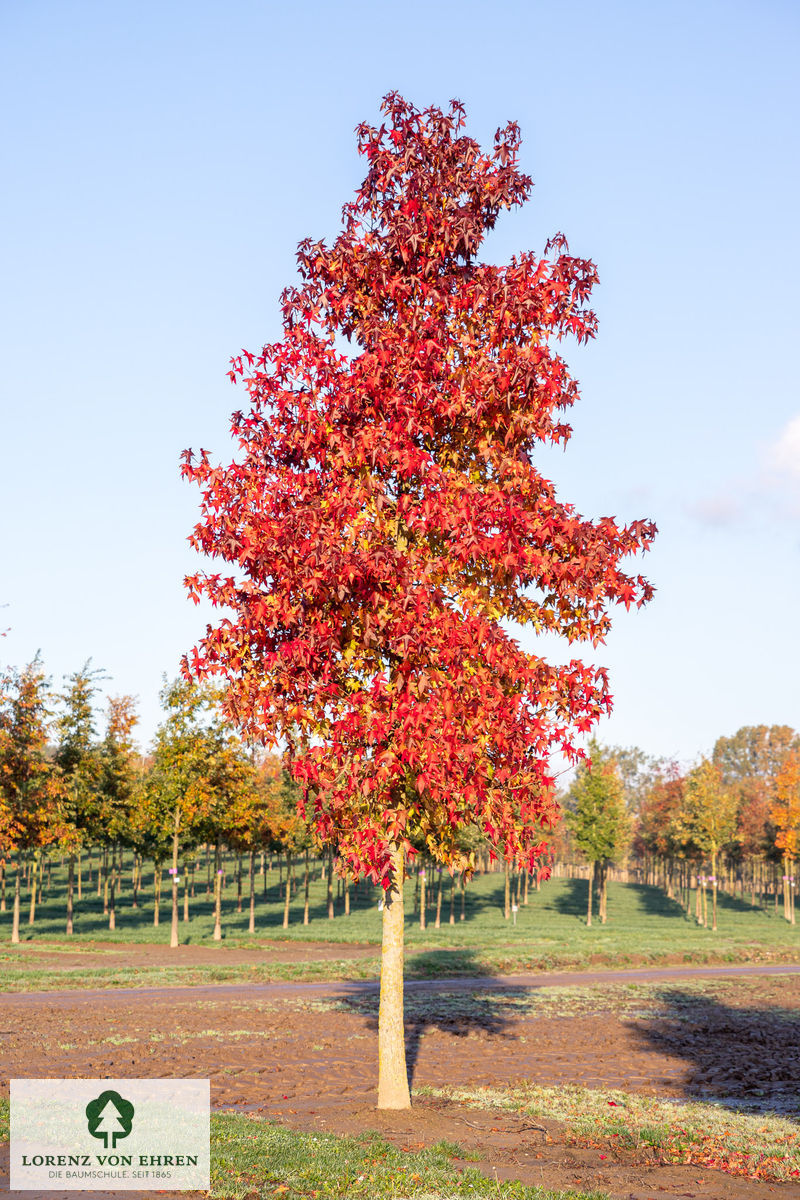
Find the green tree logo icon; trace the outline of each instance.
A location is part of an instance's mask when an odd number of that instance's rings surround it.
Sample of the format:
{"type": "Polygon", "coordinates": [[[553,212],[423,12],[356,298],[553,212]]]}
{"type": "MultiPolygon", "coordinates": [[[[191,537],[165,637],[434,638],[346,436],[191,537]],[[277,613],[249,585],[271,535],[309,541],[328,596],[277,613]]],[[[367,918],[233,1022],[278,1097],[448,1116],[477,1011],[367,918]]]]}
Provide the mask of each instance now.
{"type": "Polygon", "coordinates": [[[102,1138],[106,1149],[114,1149],[118,1139],[126,1137],[130,1134],[135,1110],[133,1104],[119,1095],[116,1091],[106,1090],[88,1104],[85,1111],[88,1122],[88,1130],[93,1137],[102,1138]]]}

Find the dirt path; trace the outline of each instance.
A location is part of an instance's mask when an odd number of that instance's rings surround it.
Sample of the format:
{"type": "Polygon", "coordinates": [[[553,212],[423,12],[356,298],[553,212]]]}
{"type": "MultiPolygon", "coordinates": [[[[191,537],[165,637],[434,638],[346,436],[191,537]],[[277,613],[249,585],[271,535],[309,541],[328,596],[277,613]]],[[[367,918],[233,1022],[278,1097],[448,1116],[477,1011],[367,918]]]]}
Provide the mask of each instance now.
{"type": "MultiPolygon", "coordinates": [[[[453,1103],[424,1097],[410,1113],[380,1114],[376,1112],[376,984],[280,984],[0,994],[0,1031],[5,1095],[9,1077],[198,1076],[211,1079],[213,1106],[255,1112],[301,1128],[347,1133],[376,1129],[407,1148],[446,1138],[480,1154],[487,1173],[552,1186],[606,1189],[615,1198],[688,1196],[759,1200],[772,1194],[800,1200],[800,1185],[755,1183],[692,1167],[649,1167],[565,1144],[559,1123],[465,1108],[453,1103]]],[[[800,966],[659,968],[408,983],[408,1053],[415,1088],[577,1084],[673,1098],[749,1099],[770,1109],[796,1107],[800,1060],[800,966]],[[607,984],[662,982],[665,1010],[657,1020],[630,1011],[612,1011],[593,993],[607,984]],[[570,989],[567,1008],[513,1009],[508,998],[532,996],[542,988],[570,989]],[[699,980],[731,981],[731,987],[692,1008],[699,980]]]]}
{"type": "MultiPolygon", "coordinates": [[[[686,979],[800,976],[800,964],[732,964],[728,965],[645,967],[488,976],[438,978],[426,980],[411,979],[405,982],[406,991],[469,991],[507,987],[531,989],[553,987],[589,986],[603,983],[652,982],[686,979]]],[[[48,990],[0,994],[3,1003],[53,1000],[116,996],[171,997],[185,993],[196,998],[211,995],[220,998],[226,995],[266,999],[272,996],[280,997],[378,991],[379,984],[377,980],[334,982],[273,982],[262,984],[245,983],[155,986],[151,987],[48,990]]],[[[289,962],[325,959],[369,958],[376,952],[372,946],[333,947],[336,953],[315,954],[316,944],[312,944],[302,956],[293,956],[291,950],[282,947],[273,961],[289,962]]],[[[179,947],[177,951],[167,951],[162,965],[174,966],[176,954],[182,949],[193,952],[181,965],[194,965],[217,961],[210,950],[211,958],[196,955],[203,947],[179,947]]],[[[226,953],[225,962],[233,964],[247,963],[255,956],[252,952],[231,950],[226,953]]],[[[76,961],[73,970],[89,970],[89,964],[76,961]]],[[[149,967],[163,960],[148,956],[144,960],[149,967]]],[[[329,953],[331,945],[321,944],[329,953]]]]}

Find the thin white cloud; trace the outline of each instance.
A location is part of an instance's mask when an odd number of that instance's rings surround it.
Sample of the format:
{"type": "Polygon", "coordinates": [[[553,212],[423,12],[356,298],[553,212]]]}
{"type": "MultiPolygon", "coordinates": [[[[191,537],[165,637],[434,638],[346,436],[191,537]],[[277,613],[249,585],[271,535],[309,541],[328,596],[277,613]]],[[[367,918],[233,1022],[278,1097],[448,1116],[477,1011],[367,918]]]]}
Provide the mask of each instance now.
{"type": "Polygon", "coordinates": [[[800,484],[800,414],[790,420],[784,428],[775,443],[770,447],[768,455],[768,465],[774,470],[788,475],[800,484]]]}
{"type": "Polygon", "coordinates": [[[684,506],[688,515],[703,525],[720,527],[741,526],[750,521],[761,522],[788,519],[795,522],[800,512],[800,414],[789,420],[775,439],[760,450],[760,468],[748,477],[730,478],[716,493],[700,497],[684,506]]]}

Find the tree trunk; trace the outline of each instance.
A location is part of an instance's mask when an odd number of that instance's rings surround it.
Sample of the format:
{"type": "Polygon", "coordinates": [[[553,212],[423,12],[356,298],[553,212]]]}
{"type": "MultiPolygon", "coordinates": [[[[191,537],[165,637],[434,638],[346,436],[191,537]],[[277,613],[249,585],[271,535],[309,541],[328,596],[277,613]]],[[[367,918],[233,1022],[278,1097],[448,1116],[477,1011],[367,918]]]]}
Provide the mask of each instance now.
{"type": "Polygon", "coordinates": [[[393,869],[391,886],[386,893],[384,903],[378,1035],[379,1070],[378,1109],[407,1109],[411,1105],[405,1054],[403,1003],[404,939],[404,914],[403,897],[404,863],[402,850],[392,846],[391,853],[393,869]]]}
{"type": "Polygon", "coordinates": [[[504,918],[509,921],[511,914],[510,885],[510,869],[508,861],[505,861],[505,868],[504,903],[504,918]]]}
{"type": "Polygon", "coordinates": [[[249,914],[248,933],[255,933],[255,887],[254,856],[255,852],[251,849],[250,853],[249,874],[249,914]]]}
{"type": "Polygon", "coordinates": [[[79,846],[77,854],[77,893],[78,901],[80,902],[82,898],[82,852],[79,846]]]}
{"type": "Polygon", "coordinates": [[[792,909],[790,912],[790,919],[794,926],[794,858],[789,858],[789,904],[792,909]]]}
{"type": "Polygon", "coordinates": [[[215,843],[214,866],[215,871],[214,880],[214,906],[215,920],[213,934],[213,939],[218,941],[222,939],[221,922],[221,901],[222,879],[222,871],[220,863],[220,849],[219,840],[215,843]]]}
{"type": "Polygon", "coordinates": [[[333,858],[333,852],[331,848],[328,853],[327,870],[327,911],[328,919],[334,919],[334,906],[332,880],[333,858]]]}
{"type": "Polygon", "coordinates": [[[438,875],[435,922],[435,928],[439,929],[441,925],[441,914],[442,900],[443,880],[440,866],[438,875]]]}
{"type": "Polygon", "coordinates": [[[601,924],[605,924],[607,917],[607,881],[608,867],[604,863],[601,868],[600,883],[601,890],[600,899],[600,918],[601,924]]]}
{"type": "Polygon", "coordinates": [[[289,920],[291,893],[291,853],[287,850],[286,854],[287,864],[286,876],[285,897],[283,920],[283,928],[286,929],[289,925],[289,920]]]}
{"type": "Polygon", "coordinates": [[[34,856],[31,873],[30,882],[30,894],[29,925],[33,925],[35,921],[35,915],[37,892],[37,871],[38,861],[36,856],[34,856]]]}
{"type": "Polygon", "coordinates": [[[172,901],[170,947],[177,948],[179,944],[179,921],[178,862],[180,815],[180,809],[177,804],[174,811],[172,867],[171,875],[172,879],[172,901]]]}
{"type": "Polygon", "coordinates": [[[116,876],[116,847],[112,853],[111,873],[108,904],[109,926],[109,930],[115,930],[115,914],[116,876]]]}
{"type": "Polygon", "coordinates": [[[154,893],[154,913],[153,924],[155,928],[159,925],[160,907],[161,877],[161,866],[160,862],[154,863],[154,875],[153,879],[154,893]]]}
{"type": "Polygon", "coordinates": [[[69,858],[68,871],[67,900],[66,929],[66,935],[73,935],[73,903],[75,857],[72,853],[69,858]]]}
{"type": "Polygon", "coordinates": [[[449,925],[455,925],[455,876],[454,872],[451,876],[450,901],[449,916],[449,925]]]}
{"type": "Polygon", "coordinates": [[[306,847],[305,852],[304,894],[304,910],[303,923],[306,927],[309,923],[309,851],[306,847]]]}
{"type": "Polygon", "coordinates": [[[237,855],[237,914],[242,914],[242,855],[240,851],[237,855]]]}
{"type": "Polygon", "coordinates": [[[460,885],[461,883],[461,894],[460,917],[460,921],[465,921],[465,906],[466,884],[466,877],[465,872],[462,871],[460,885]]]}
{"type": "Polygon", "coordinates": [[[6,912],[6,870],[5,861],[4,858],[0,864],[0,912],[6,912]]]}
{"type": "Polygon", "coordinates": [[[427,877],[426,870],[423,866],[419,871],[420,885],[420,903],[419,926],[421,930],[426,930],[426,906],[427,884],[427,877]]]}
{"type": "Polygon", "coordinates": [[[589,866],[588,887],[587,923],[587,927],[592,927],[592,912],[593,890],[595,867],[595,863],[592,861],[589,866]]]}
{"type": "Polygon", "coordinates": [[[20,868],[18,863],[15,878],[15,889],[13,906],[12,929],[11,940],[12,944],[19,944],[20,940],[19,934],[20,916],[20,868]]]}

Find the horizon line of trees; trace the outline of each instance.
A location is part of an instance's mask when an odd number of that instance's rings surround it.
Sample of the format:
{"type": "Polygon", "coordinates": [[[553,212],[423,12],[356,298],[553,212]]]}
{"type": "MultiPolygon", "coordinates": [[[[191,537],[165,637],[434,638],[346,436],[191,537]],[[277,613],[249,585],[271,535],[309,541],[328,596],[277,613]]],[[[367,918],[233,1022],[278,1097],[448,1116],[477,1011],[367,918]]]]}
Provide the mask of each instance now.
{"type": "Polygon", "coordinates": [[[563,859],[577,852],[590,864],[586,924],[592,924],[593,892],[597,891],[601,923],[606,920],[606,879],[610,866],[635,862],[642,881],[661,887],[668,898],[682,902],[689,913],[693,901],[697,922],[716,931],[718,890],[749,892],[753,907],[769,893],[777,906],[780,892],[785,920],[795,925],[796,867],[800,834],[800,734],[786,725],[744,726],[731,736],[717,738],[711,756],[701,758],[688,770],[672,760],[649,758],[636,748],[602,747],[593,739],[589,744],[590,760],[580,764],[573,782],[561,798],[562,822],[553,841],[554,855],[563,859]]]}
{"type": "MultiPolygon", "coordinates": [[[[220,939],[223,852],[237,855],[240,905],[243,860],[248,861],[250,931],[254,931],[254,858],[261,853],[286,859],[284,927],[288,926],[296,857],[304,858],[304,924],[309,922],[310,859],[319,860],[328,881],[328,916],[334,916],[333,883],[337,847],[312,838],[302,812],[299,790],[277,757],[245,743],[222,718],[215,689],[166,677],[160,695],[164,715],[148,753],[141,755],[133,739],[138,719],[132,696],[109,696],[103,730],[99,732],[96,699],[104,674],[87,663],[53,693],[39,656],[25,668],[0,674],[0,912],[5,910],[7,867],[15,868],[13,941],[18,941],[21,877],[23,868],[33,915],[45,858],[63,855],[68,865],[66,932],[74,931],[75,890],[82,894],[82,852],[98,848],[98,881],[113,930],[124,852],[133,853],[132,898],[136,907],[146,861],[153,863],[154,924],[158,924],[165,869],[171,893],[171,945],[178,945],[179,881],[184,878],[184,920],[189,913],[188,867],[203,846],[209,866],[213,863],[214,939],[220,939]]],[[[696,920],[708,927],[717,930],[717,890],[749,890],[752,904],[782,892],[785,920],[795,924],[796,864],[800,834],[800,736],[789,726],[752,726],[718,739],[711,754],[687,770],[671,760],[650,758],[637,748],[603,747],[593,738],[569,788],[560,796],[561,820],[547,837],[549,863],[583,861],[589,865],[587,924],[592,925],[595,893],[600,924],[607,920],[607,878],[612,867],[633,865],[639,878],[659,886],[690,911],[693,882],[696,920]]],[[[493,856],[478,828],[460,834],[469,869],[461,874],[461,920],[466,876],[480,863],[489,870],[493,856]]],[[[522,896],[527,903],[528,872],[513,872],[506,863],[504,917],[516,916],[522,896]]],[[[420,838],[414,900],[424,928],[428,908],[425,843],[420,838]]],[[[442,904],[441,876],[435,905],[438,928],[442,904]]],[[[345,910],[349,912],[349,885],[358,879],[344,879],[345,910]]],[[[450,888],[450,921],[454,921],[455,877],[450,888]]]]}

